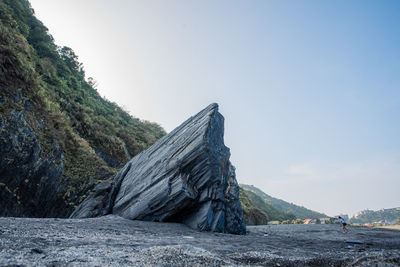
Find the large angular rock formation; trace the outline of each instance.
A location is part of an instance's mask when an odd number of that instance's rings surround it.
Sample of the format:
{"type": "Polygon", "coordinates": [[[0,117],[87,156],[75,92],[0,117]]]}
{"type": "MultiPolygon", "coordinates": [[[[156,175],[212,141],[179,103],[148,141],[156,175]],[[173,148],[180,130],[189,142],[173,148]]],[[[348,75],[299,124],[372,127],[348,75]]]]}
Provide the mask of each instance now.
{"type": "Polygon", "coordinates": [[[212,104],[186,121],[180,126],[146,150],[136,156],[118,173],[110,179],[98,185],[93,192],[72,214],[71,218],[83,218],[114,214],[130,219],[154,221],[161,221],[182,222],[193,228],[203,231],[212,231],[239,234],[245,234],[245,226],[241,207],[238,196],[239,188],[235,176],[235,169],[229,161],[230,153],[223,141],[224,125],[224,118],[218,111],[218,104],[212,104]]]}

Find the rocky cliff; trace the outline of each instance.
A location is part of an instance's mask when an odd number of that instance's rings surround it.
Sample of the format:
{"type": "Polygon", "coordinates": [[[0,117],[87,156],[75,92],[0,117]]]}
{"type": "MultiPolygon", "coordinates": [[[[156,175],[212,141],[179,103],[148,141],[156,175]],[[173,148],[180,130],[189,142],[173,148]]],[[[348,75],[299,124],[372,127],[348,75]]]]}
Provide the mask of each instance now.
{"type": "Polygon", "coordinates": [[[122,170],[113,177],[97,186],[94,193],[85,200],[72,214],[72,218],[79,218],[94,217],[112,213],[126,218],[153,221],[160,221],[181,222],[201,231],[212,231],[245,234],[245,226],[241,206],[239,200],[239,188],[235,176],[235,170],[229,161],[230,151],[223,143],[224,120],[218,109],[217,104],[212,104],[186,121],[169,134],[161,139],[152,146],[129,161],[122,170]]]}
{"type": "Polygon", "coordinates": [[[1,157],[0,164],[0,197],[1,203],[0,216],[8,216],[18,214],[22,214],[28,217],[36,216],[43,217],[55,207],[55,203],[57,198],[57,194],[60,190],[61,177],[63,172],[64,166],[62,161],[63,157],[63,153],[59,145],[55,141],[51,146],[51,150],[46,156],[33,130],[29,125],[24,116],[23,112],[12,111],[9,117],[0,123],[0,153],[1,157]]]}
{"type": "Polygon", "coordinates": [[[35,217],[68,217],[96,185],[113,175],[133,157],[154,143],[167,133],[156,124],[134,118],[115,104],[99,96],[92,78],[87,78],[77,55],[70,48],[57,46],[43,23],[36,18],[28,0],[0,0],[0,216],[35,217]]]}
{"type": "Polygon", "coordinates": [[[51,217],[68,217],[76,207],[96,185],[114,174],[131,158],[152,144],[166,133],[156,124],[140,120],[131,116],[115,104],[101,97],[96,90],[92,79],[86,77],[82,66],[72,49],[55,45],[45,26],[35,17],[28,0],[0,0],[0,216],[51,217]]]}

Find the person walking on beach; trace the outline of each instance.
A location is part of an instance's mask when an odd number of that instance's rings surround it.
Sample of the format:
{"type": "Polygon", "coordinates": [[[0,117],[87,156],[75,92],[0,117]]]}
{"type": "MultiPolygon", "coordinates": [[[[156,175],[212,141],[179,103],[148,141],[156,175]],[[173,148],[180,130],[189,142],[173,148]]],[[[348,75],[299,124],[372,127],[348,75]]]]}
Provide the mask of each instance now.
{"type": "Polygon", "coordinates": [[[342,228],[344,232],[348,232],[348,229],[346,227],[347,224],[344,219],[340,216],[338,216],[338,218],[342,226],[342,228]]]}

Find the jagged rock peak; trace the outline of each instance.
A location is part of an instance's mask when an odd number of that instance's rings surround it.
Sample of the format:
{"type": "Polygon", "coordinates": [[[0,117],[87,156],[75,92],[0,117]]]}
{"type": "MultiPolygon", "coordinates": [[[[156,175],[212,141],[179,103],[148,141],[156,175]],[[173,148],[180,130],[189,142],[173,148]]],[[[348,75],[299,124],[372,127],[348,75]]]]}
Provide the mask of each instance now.
{"type": "Polygon", "coordinates": [[[115,214],[129,219],[178,222],[184,223],[193,228],[203,231],[212,231],[239,234],[245,234],[245,227],[242,210],[239,200],[239,187],[236,180],[235,171],[229,160],[230,152],[223,142],[224,126],[224,118],[218,111],[218,105],[214,103],[187,120],[173,131],[162,138],[152,146],[131,159],[119,173],[97,186],[94,191],[74,212],[70,217],[77,218],[95,217],[110,214],[115,214]]]}

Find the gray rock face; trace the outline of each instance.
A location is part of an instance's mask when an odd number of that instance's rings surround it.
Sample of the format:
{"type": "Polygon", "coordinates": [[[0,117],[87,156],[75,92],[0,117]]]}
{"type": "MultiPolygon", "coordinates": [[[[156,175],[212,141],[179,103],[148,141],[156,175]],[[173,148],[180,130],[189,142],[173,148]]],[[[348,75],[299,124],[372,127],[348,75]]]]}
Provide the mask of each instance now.
{"type": "Polygon", "coordinates": [[[13,110],[7,118],[0,122],[0,216],[25,216],[40,217],[53,216],[58,213],[59,205],[57,201],[58,197],[63,169],[63,153],[59,145],[54,140],[50,153],[44,153],[36,135],[24,116],[23,112],[18,112],[13,110]]]}
{"type": "Polygon", "coordinates": [[[95,217],[110,214],[114,214],[130,219],[171,222],[182,222],[195,229],[206,231],[226,232],[237,234],[245,234],[245,227],[242,211],[239,200],[239,189],[235,176],[235,169],[229,161],[230,153],[223,141],[224,125],[224,118],[218,111],[218,104],[212,104],[186,121],[180,126],[146,150],[136,156],[118,173],[110,179],[98,185],[95,190],[74,212],[70,217],[75,218],[95,217]]]}

